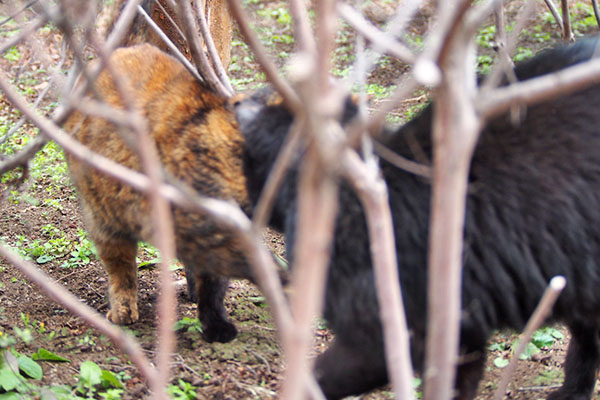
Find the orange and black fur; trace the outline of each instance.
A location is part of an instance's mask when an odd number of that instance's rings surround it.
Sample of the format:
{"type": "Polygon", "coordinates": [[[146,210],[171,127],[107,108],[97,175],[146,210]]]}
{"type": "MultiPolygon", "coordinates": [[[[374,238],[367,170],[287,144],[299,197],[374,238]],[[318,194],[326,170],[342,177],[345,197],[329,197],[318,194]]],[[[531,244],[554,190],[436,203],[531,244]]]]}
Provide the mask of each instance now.
{"type": "MultiPolygon", "coordinates": [[[[111,59],[111,66],[127,84],[126,90],[146,119],[165,171],[204,195],[237,202],[242,208],[248,208],[247,192],[242,163],[244,141],[226,101],[199,82],[176,60],[147,44],[116,50],[111,59]]],[[[67,155],[71,177],[79,191],[87,227],[109,276],[109,290],[110,310],[107,317],[116,324],[128,324],[138,320],[136,252],[138,241],[152,241],[152,215],[149,199],[139,192],[97,171],[78,159],[67,155]]],[[[236,328],[227,318],[223,303],[228,277],[250,277],[249,267],[234,234],[217,225],[209,216],[173,207],[177,256],[185,266],[190,296],[198,301],[198,311],[206,341],[228,342],[236,336],[236,328]]],[[[139,160],[135,149],[128,146],[114,125],[105,120],[76,113],[67,121],[65,128],[78,140],[91,149],[129,168],[140,170],[139,160]]],[[[100,98],[112,106],[122,108],[122,102],[110,74],[104,71],[96,82],[94,90],[100,98]]]]}

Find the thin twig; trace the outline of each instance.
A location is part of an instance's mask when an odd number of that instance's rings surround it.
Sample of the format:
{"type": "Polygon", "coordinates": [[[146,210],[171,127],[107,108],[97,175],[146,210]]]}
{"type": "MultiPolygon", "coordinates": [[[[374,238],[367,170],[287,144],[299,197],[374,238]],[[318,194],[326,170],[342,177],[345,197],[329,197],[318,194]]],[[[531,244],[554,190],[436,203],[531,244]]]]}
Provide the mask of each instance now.
{"type": "Polygon", "coordinates": [[[414,174],[432,180],[432,171],[431,166],[422,164],[416,162],[401,156],[375,140],[374,142],[374,148],[376,153],[385,160],[398,168],[414,174]]]}
{"type": "Polygon", "coordinates": [[[198,34],[198,30],[191,5],[189,0],[180,0],[176,9],[179,21],[181,21],[187,42],[189,46],[192,58],[198,68],[206,83],[217,93],[225,97],[233,95],[222,83],[211,66],[209,61],[202,47],[198,34]]]}
{"type": "Polygon", "coordinates": [[[414,63],[415,57],[410,49],[400,42],[394,39],[374,26],[352,7],[345,3],[337,3],[337,9],[341,16],[359,33],[371,41],[376,50],[397,58],[401,61],[410,64],[414,63]]]}
{"type": "Polygon", "coordinates": [[[316,48],[316,44],[311,29],[311,24],[305,4],[305,2],[300,0],[290,0],[290,13],[293,19],[294,25],[294,32],[298,45],[299,51],[308,54],[314,54],[316,48]]]}
{"type": "Polygon", "coordinates": [[[381,178],[375,163],[371,169],[368,164],[361,161],[357,154],[349,150],[344,152],[343,163],[345,176],[350,182],[358,195],[365,211],[371,246],[371,254],[375,276],[380,315],[383,326],[385,349],[388,372],[397,399],[413,399],[412,382],[413,378],[410,354],[409,336],[399,282],[398,267],[392,218],[385,181],[381,178]]]}
{"type": "MultiPolygon", "coordinates": [[[[536,9],[536,0],[527,0],[526,4],[520,12],[514,27],[506,41],[506,53],[510,55],[514,52],[519,35],[525,27],[529,19],[536,9]]],[[[482,91],[486,91],[498,85],[506,69],[501,63],[495,65],[486,77],[481,88],[482,91]]],[[[467,18],[469,19],[467,34],[472,35],[476,28],[474,23],[479,18],[471,18],[470,14],[467,18]]],[[[484,6],[478,10],[485,10],[484,6]]],[[[476,11],[471,15],[477,15],[476,11]]],[[[484,17],[480,13],[479,17],[484,17]]]]}
{"type": "Polygon", "coordinates": [[[142,3],[143,0],[128,0],[121,11],[117,20],[114,24],[113,28],[104,45],[107,52],[110,52],[120,45],[123,38],[127,33],[131,24],[134,19],[137,12],[137,6],[142,3]]]}
{"type": "Polygon", "coordinates": [[[546,4],[553,16],[558,25],[562,27],[563,25],[562,17],[561,16],[553,1],[554,0],[544,0],[546,4]]]}
{"type": "Polygon", "coordinates": [[[0,22],[0,26],[1,26],[16,18],[17,16],[25,11],[30,7],[39,1],[40,0],[32,0],[27,4],[17,11],[12,15],[1,21],[0,22]]]}
{"type": "Polygon", "coordinates": [[[0,53],[4,53],[9,49],[22,41],[27,38],[34,32],[47,23],[48,19],[45,15],[40,15],[25,26],[18,35],[9,38],[3,42],[0,46],[0,53]]]}
{"type": "Polygon", "coordinates": [[[494,394],[493,400],[500,400],[504,397],[507,387],[516,368],[519,357],[525,349],[533,334],[539,327],[550,313],[555,302],[566,285],[566,279],[562,276],[556,276],[551,280],[542,297],[519,339],[519,344],[511,359],[509,365],[504,369],[501,380],[494,394]]]}
{"type": "Polygon", "coordinates": [[[568,5],[568,0],[561,0],[561,5],[563,21],[563,26],[562,24],[563,32],[563,41],[570,42],[574,41],[574,35],[572,30],[568,5]]]}
{"type": "Polygon", "coordinates": [[[251,49],[257,61],[265,73],[268,80],[272,83],[276,90],[280,93],[286,104],[295,115],[301,112],[301,104],[297,95],[290,85],[283,79],[279,73],[277,68],[273,62],[268,56],[266,51],[260,40],[249,24],[249,20],[246,14],[242,8],[239,1],[235,0],[227,0],[231,12],[238,24],[238,26],[248,45],[251,49]]]}
{"type": "Polygon", "coordinates": [[[200,31],[206,45],[212,64],[221,83],[228,92],[229,96],[233,95],[234,91],[230,83],[213,40],[207,23],[205,9],[201,1],[196,1],[196,8],[198,11],[198,18],[200,25],[200,31]]]}
{"type": "Polygon", "coordinates": [[[583,89],[591,85],[600,83],[600,58],[595,58],[586,62],[569,67],[555,73],[549,74],[495,89],[492,93],[482,91],[477,97],[476,103],[477,112],[484,118],[488,119],[503,113],[516,103],[521,104],[532,104],[543,100],[583,89]]]}
{"type": "Polygon", "coordinates": [[[598,25],[600,26],[600,11],[597,0],[592,0],[593,9],[596,20],[598,25]]]}
{"type": "Polygon", "coordinates": [[[274,163],[268,176],[253,213],[253,224],[255,228],[259,230],[266,226],[277,194],[280,187],[296,155],[299,154],[300,140],[302,136],[302,129],[306,124],[301,118],[296,118],[274,163]]]}
{"type": "Polygon", "coordinates": [[[142,15],[148,24],[167,46],[172,53],[174,57],[178,59],[195,78],[203,82],[203,79],[198,72],[198,71],[181,52],[178,48],[162,30],[147,13],[142,6],[138,6],[138,13],[142,15]]]}

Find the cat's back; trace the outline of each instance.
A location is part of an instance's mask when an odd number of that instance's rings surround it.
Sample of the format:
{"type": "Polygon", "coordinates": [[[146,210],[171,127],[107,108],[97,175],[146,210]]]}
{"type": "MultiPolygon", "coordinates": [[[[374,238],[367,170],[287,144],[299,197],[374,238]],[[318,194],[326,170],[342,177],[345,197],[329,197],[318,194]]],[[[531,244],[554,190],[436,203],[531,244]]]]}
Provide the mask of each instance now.
{"type": "MultiPolygon", "coordinates": [[[[164,168],[171,175],[183,181],[204,195],[233,200],[244,207],[247,202],[247,193],[241,158],[244,141],[225,99],[211,91],[205,84],[199,81],[177,60],[147,43],[126,48],[117,49],[110,58],[109,65],[99,76],[89,96],[112,107],[123,110],[132,108],[143,117],[148,135],[153,140],[164,168]]],[[[99,173],[81,161],[67,155],[71,175],[87,208],[97,219],[119,221],[128,226],[140,226],[140,222],[149,214],[147,200],[128,187],[99,173]]],[[[65,129],[88,148],[125,166],[137,170],[141,170],[137,148],[140,140],[132,126],[120,127],[104,118],[76,113],[65,123],[65,129]]]]}

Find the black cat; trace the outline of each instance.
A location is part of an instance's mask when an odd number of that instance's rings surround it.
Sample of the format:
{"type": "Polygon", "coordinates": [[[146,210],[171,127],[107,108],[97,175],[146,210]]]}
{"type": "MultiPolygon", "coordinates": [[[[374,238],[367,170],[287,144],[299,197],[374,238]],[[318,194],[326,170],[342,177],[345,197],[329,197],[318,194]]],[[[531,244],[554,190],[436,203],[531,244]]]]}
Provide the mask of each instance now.
{"type": "MultiPolygon", "coordinates": [[[[534,309],[550,279],[559,274],[567,278],[567,286],[553,309],[552,319],[566,323],[572,335],[565,366],[565,382],[549,399],[589,399],[594,388],[600,357],[600,85],[593,85],[584,90],[527,108],[523,119],[516,125],[505,115],[490,122],[483,130],[472,160],[466,211],[461,330],[461,354],[468,355],[459,367],[456,387],[460,398],[469,399],[475,396],[485,361],[486,343],[493,330],[505,327],[521,330],[534,309]]],[[[374,283],[365,218],[358,199],[348,185],[341,181],[340,203],[328,277],[324,315],[336,335],[333,344],[316,362],[316,375],[327,398],[334,399],[367,391],[387,382],[383,340],[374,283]]],[[[408,323],[412,334],[412,359],[417,371],[423,368],[426,321],[428,228],[431,188],[430,182],[382,161],[381,168],[389,188],[389,199],[392,210],[401,284],[408,323]]],[[[246,140],[245,163],[250,200],[255,203],[293,118],[283,106],[268,102],[270,89],[264,89],[236,106],[238,122],[246,140]]],[[[544,52],[515,68],[516,75],[522,80],[559,70],[593,57],[599,39],[594,38],[544,52]]],[[[417,142],[425,153],[431,155],[431,117],[435,102],[413,120],[396,131],[383,134],[382,143],[405,157],[415,159],[407,138],[417,142]]],[[[288,239],[288,254],[293,254],[296,207],[296,173],[292,171],[277,198],[271,224],[285,232],[288,239]]]]}

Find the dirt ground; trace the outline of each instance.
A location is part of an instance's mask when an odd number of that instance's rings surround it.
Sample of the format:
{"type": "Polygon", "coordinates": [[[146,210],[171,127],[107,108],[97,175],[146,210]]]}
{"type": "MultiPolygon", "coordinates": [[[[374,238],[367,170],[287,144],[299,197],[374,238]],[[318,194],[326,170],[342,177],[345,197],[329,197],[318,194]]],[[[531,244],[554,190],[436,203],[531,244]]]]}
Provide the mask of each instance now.
{"type": "MultiPolygon", "coordinates": [[[[181,329],[177,335],[177,349],[173,359],[174,384],[180,379],[195,385],[198,399],[276,399],[284,368],[277,336],[269,310],[258,290],[247,281],[231,281],[226,303],[230,316],[239,329],[239,336],[233,342],[225,344],[209,344],[203,341],[197,332],[181,329]]],[[[32,328],[34,340],[27,344],[19,340],[15,349],[28,355],[43,347],[71,361],[67,363],[40,362],[45,374],[40,385],[76,384],[80,362],[90,360],[120,376],[125,386],[124,400],[144,398],[150,393],[132,363],[107,339],[47,297],[12,266],[0,259],[0,331],[14,336],[14,328],[32,328]]],[[[0,238],[10,246],[48,240],[47,225],[56,226],[73,245],[78,242],[85,227],[82,222],[76,193],[65,174],[57,183],[44,176],[33,183],[29,180],[15,195],[13,186],[0,183],[0,238]]],[[[565,336],[527,360],[520,361],[506,398],[530,400],[544,398],[562,379],[561,367],[568,342],[568,334],[564,328],[557,327],[565,336]]],[[[93,256],[89,264],[77,267],[64,267],[68,252],[61,257],[39,264],[39,268],[72,292],[84,303],[104,314],[108,311],[106,274],[98,260],[93,256]]],[[[153,357],[156,337],[156,307],[158,270],[150,265],[139,270],[139,294],[140,320],[127,328],[137,337],[149,357],[153,357]]],[[[498,349],[490,351],[485,377],[481,382],[479,399],[490,398],[503,370],[494,364],[495,359],[508,356],[510,348],[498,349]]],[[[377,68],[368,80],[387,87],[407,69],[396,61],[377,68]]],[[[172,272],[178,283],[178,319],[196,317],[196,306],[188,301],[181,269],[172,272]]],[[[18,68],[23,72],[35,72],[36,61],[22,48],[24,56],[17,63],[0,58],[0,68],[13,75],[18,68]]],[[[394,11],[388,0],[371,1],[366,15],[380,23],[394,11]]],[[[315,339],[315,353],[323,352],[333,335],[318,324],[315,339]]],[[[558,41],[558,31],[550,24],[545,24],[551,39],[540,44],[529,38],[521,45],[536,49],[558,41]]],[[[278,253],[283,254],[284,246],[282,237],[270,231],[265,237],[267,244],[278,253]]],[[[0,115],[3,124],[12,124],[16,119],[5,99],[0,98],[0,115]]],[[[423,31],[430,16],[425,9],[414,21],[410,29],[415,32],[423,31]]],[[[276,10],[285,4],[276,1],[252,2],[252,10],[269,9],[276,10]]],[[[386,387],[357,398],[364,399],[385,399],[393,397],[386,387]]],[[[511,343],[515,333],[501,331],[489,343],[511,343]]],[[[293,49],[289,43],[277,43],[269,49],[275,54],[293,49]]],[[[249,59],[241,70],[230,72],[234,78],[243,78],[243,68],[256,70],[256,65],[249,59]]],[[[43,39],[53,47],[58,43],[54,32],[43,32],[43,39]]],[[[351,44],[354,36],[348,33],[337,42],[340,47],[351,44]]],[[[407,103],[406,108],[427,100],[421,93],[407,103]]],[[[247,56],[241,46],[234,46],[234,55],[240,59],[247,56]]],[[[514,1],[509,4],[509,19],[522,2],[514,1]]],[[[140,261],[151,260],[153,255],[141,249],[140,261]]],[[[401,116],[405,110],[397,110],[401,116]]]]}

